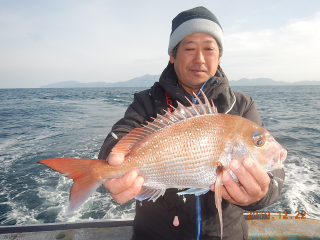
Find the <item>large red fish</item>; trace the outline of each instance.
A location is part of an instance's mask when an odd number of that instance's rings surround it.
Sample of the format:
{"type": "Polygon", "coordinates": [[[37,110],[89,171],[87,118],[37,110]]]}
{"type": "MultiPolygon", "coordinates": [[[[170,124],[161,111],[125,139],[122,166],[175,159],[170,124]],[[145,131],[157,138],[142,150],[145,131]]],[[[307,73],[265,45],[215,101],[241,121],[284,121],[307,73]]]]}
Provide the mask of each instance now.
{"type": "Polygon", "coordinates": [[[211,106],[205,95],[202,93],[205,100],[203,104],[196,95],[199,104],[196,105],[190,102],[191,106],[187,108],[179,103],[172,113],[168,111],[164,116],[158,115],[154,121],[141,128],[136,128],[117,143],[112,152],[125,154],[125,161],[121,166],[113,167],[108,165],[105,160],[89,159],[56,158],[43,160],[39,162],[66,175],[74,180],[70,195],[69,203],[66,212],[69,213],[75,210],[105,181],[111,178],[120,178],[131,170],[136,170],[144,179],[143,189],[135,198],[139,200],[149,199],[154,201],[165,193],[167,188],[190,188],[178,195],[189,194],[201,195],[209,191],[211,185],[215,183],[215,203],[219,213],[222,237],[221,181],[223,171],[229,171],[234,178],[238,181],[229,168],[229,162],[233,159],[243,160],[245,158],[251,158],[258,163],[267,171],[282,167],[282,162],[286,159],[287,152],[270,134],[267,130],[244,118],[237,116],[217,113],[215,106],[211,106]]]}

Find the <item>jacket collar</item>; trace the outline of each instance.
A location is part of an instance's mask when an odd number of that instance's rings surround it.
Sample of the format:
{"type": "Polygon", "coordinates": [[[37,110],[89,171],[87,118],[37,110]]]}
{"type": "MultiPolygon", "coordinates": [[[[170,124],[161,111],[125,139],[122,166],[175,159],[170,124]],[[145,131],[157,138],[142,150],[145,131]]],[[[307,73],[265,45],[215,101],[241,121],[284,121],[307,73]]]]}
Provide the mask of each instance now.
{"type": "MultiPolygon", "coordinates": [[[[234,95],[232,91],[229,87],[229,82],[221,67],[219,64],[216,74],[205,82],[202,88],[208,99],[212,99],[217,107],[219,112],[227,112],[234,104],[235,99],[234,95]]],[[[178,101],[184,105],[188,106],[189,104],[185,97],[186,95],[192,101],[192,96],[181,87],[178,83],[178,79],[174,69],[174,65],[169,62],[167,66],[164,70],[160,77],[159,82],[160,86],[170,95],[172,99],[178,101]]],[[[201,94],[199,99],[203,100],[201,94]]]]}

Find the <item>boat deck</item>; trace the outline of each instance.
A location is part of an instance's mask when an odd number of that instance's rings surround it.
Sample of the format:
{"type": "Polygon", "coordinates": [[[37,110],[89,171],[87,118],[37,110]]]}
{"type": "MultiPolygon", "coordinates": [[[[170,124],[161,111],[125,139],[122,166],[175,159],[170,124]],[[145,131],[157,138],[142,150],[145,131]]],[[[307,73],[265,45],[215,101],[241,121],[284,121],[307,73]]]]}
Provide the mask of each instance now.
{"type": "MultiPolygon", "coordinates": [[[[65,240],[86,240],[90,239],[101,240],[130,240],[133,233],[133,219],[128,219],[126,220],[115,220],[87,222],[56,224],[30,225],[28,226],[6,226],[0,227],[0,240],[54,240],[58,239],[65,240]]],[[[286,219],[280,218],[276,214],[272,214],[270,219],[259,219],[247,220],[249,228],[249,240],[263,240],[267,239],[292,240],[301,239],[320,240],[320,220],[306,218],[308,219],[295,219],[294,216],[290,216],[286,219]]],[[[248,215],[243,215],[247,219],[248,215]]]]}

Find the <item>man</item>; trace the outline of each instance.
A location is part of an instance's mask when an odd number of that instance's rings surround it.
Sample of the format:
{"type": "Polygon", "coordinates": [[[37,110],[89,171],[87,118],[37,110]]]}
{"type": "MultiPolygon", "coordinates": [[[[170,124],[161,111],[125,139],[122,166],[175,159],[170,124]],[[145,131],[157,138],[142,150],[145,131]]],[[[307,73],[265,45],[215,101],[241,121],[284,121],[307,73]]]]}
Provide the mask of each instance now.
{"type": "MultiPolygon", "coordinates": [[[[124,154],[109,154],[114,145],[134,128],[139,127],[147,121],[152,121],[151,117],[155,117],[157,113],[164,114],[163,110],[168,108],[167,100],[172,101],[175,106],[177,100],[186,106],[190,105],[185,98],[186,95],[193,102],[192,92],[198,93],[201,88],[208,98],[213,100],[219,112],[238,115],[248,119],[263,127],[261,120],[251,97],[241,93],[232,91],[228,85],[228,80],[220,66],[221,58],[223,51],[223,34],[222,29],[217,19],[210,11],[202,6],[179,13],[173,20],[168,52],[170,56],[169,64],[164,70],[159,80],[151,89],[135,94],[134,100],[127,110],[124,117],[113,126],[112,131],[107,137],[100,151],[99,159],[107,159],[110,165],[116,166],[122,164],[124,158],[124,154]]],[[[177,189],[168,189],[164,195],[154,202],[146,200],[136,204],[136,214],[134,222],[134,239],[220,239],[220,225],[214,198],[214,185],[209,192],[200,196],[189,195],[177,196],[177,189]]],[[[283,184],[274,180],[271,176],[284,179],[284,170],[275,170],[269,175],[258,165],[250,159],[244,159],[243,164],[236,160],[231,160],[230,167],[238,178],[246,192],[241,189],[228,172],[224,171],[222,180],[223,184],[222,192],[223,198],[222,204],[223,214],[223,239],[246,239],[248,231],[243,215],[244,210],[257,210],[265,207],[275,202],[279,197],[283,184]]],[[[143,182],[143,178],[133,171],[128,173],[121,179],[112,179],[105,182],[104,186],[109,190],[112,197],[121,204],[134,198],[140,192],[143,182]]]]}

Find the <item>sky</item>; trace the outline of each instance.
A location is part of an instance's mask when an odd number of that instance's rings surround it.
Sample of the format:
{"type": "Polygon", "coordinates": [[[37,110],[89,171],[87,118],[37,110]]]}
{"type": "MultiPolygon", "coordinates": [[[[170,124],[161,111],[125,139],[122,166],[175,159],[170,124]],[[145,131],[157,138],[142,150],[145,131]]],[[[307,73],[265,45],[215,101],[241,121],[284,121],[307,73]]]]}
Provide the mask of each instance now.
{"type": "Polygon", "coordinates": [[[133,1],[115,0],[95,0],[87,1],[57,0],[53,1],[37,0],[0,0],[0,88],[35,88],[52,83],[65,81],[94,82],[112,82],[125,81],[148,74],[153,75],[161,74],[169,59],[167,52],[172,20],[179,12],[198,6],[204,6],[214,13],[223,28],[225,42],[221,65],[229,80],[238,80],[242,78],[270,78],[277,81],[293,82],[307,80],[320,80],[320,0],[314,0],[200,0],[196,1],[182,0],[137,0],[133,1]]]}

